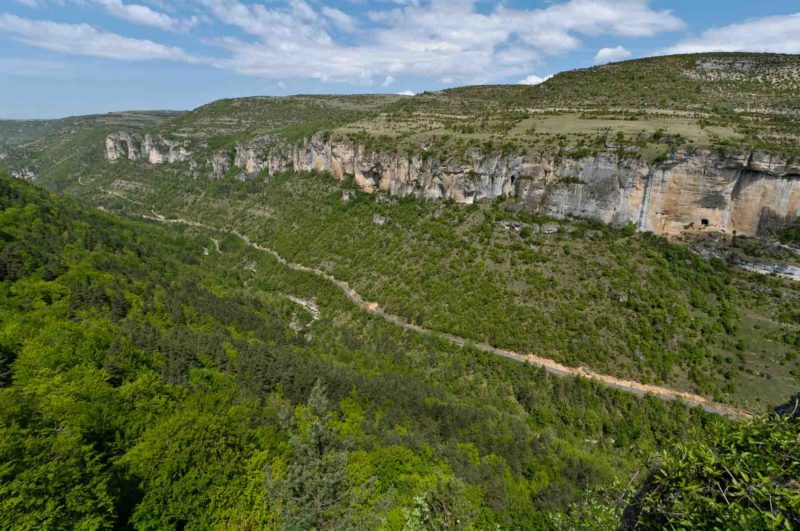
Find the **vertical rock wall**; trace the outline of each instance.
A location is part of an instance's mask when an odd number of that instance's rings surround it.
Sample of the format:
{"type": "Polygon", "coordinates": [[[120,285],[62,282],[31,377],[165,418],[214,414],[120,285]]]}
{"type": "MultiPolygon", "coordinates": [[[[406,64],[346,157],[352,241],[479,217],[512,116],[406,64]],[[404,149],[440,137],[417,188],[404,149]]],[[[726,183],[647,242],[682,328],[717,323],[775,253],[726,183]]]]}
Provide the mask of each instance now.
{"type": "MultiPolygon", "coordinates": [[[[327,171],[340,180],[349,174],[365,192],[381,191],[395,195],[413,195],[431,199],[450,198],[461,203],[504,196],[514,197],[523,209],[556,217],[581,216],[616,224],[634,223],[638,229],[668,235],[694,231],[708,231],[756,235],[764,226],[794,219],[800,215],[800,162],[758,152],[728,155],[708,150],[685,150],[674,153],[664,163],[654,164],[609,152],[577,159],[557,159],[536,155],[466,153],[459,160],[428,157],[422,148],[413,154],[374,152],[347,139],[317,135],[300,145],[292,145],[275,136],[257,138],[237,144],[233,154],[215,153],[205,161],[211,177],[220,177],[236,167],[245,176],[265,172],[270,175],[284,171],[327,171]]],[[[192,156],[183,143],[151,135],[142,136],[119,133],[106,139],[106,158],[112,162],[123,158],[158,163],[188,161],[192,156]]]]}

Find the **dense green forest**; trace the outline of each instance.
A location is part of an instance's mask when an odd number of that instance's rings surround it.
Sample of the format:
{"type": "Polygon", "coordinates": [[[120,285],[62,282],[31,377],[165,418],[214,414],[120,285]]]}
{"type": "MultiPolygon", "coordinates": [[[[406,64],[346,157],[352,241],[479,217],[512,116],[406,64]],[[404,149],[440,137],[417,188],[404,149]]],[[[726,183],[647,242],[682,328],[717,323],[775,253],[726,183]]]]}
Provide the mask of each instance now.
{"type": "Polygon", "coordinates": [[[737,236],[712,242],[713,252],[585,219],[537,217],[506,197],[468,205],[364,193],[347,175],[342,182],[325,173],[243,173],[235,166],[208,180],[213,155],[234,156],[240,141],[280,138],[294,144],[314,133],[347,137],[369,151],[441,153],[537,153],[566,158],[622,149],[628,156],[656,160],[683,146],[735,152],[760,149],[797,157],[798,56],[767,54],[700,54],[628,61],[559,74],[541,85],[463,87],[410,97],[386,95],[261,97],[218,100],[189,112],[126,112],[38,121],[0,121],[0,529],[800,529],[800,285],[787,279],[747,272],[736,266],[738,258],[796,262],[800,225],[776,226],[775,241],[737,236]],[[574,367],[695,393],[751,411],[754,417],[732,421],[683,404],[623,393],[591,380],[562,377],[476,349],[470,342],[534,354],[574,367]],[[106,159],[107,134],[154,134],[192,152],[192,160],[162,164],[106,159]],[[398,320],[387,320],[358,307],[325,274],[339,279],[398,320]],[[324,272],[317,275],[293,269],[233,235],[236,231],[297,264],[324,272]],[[59,195],[5,175],[3,168],[59,195]],[[462,337],[467,346],[457,346],[440,334],[462,337]]]}
{"type": "MultiPolygon", "coordinates": [[[[360,312],[332,287],[312,276],[289,270],[231,238],[210,241],[208,234],[134,221],[83,207],[4,176],[0,179],[0,527],[13,529],[184,528],[319,528],[460,529],[560,527],[593,513],[613,527],[658,452],[695,437],[695,430],[739,429],[725,421],[676,404],[622,394],[582,380],[553,378],[544,372],[405,331],[360,312]],[[586,493],[618,487],[617,503],[587,508],[586,493]],[[287,296],[318,304],[319,318],[287,296]]],[[[788,523],[797,514],[797,496],[780,491],[787,505],[777,509],[788,523]]],[[[795,469],[798,444],[775,442],[795,469]]],[[[796,424],[782,424],[786,439],[796,441],[796,424]]]]}
{"type": "Polygon", "coordinates": [[[744,155],[746,150],[761,149],[769,130],[781,137],[777,151],[794,148],[798,56],[769,54],[701,54],[634,60],[560,74],[540,85],[463,87],[409,97],[365,95],[233,98],[213,102],[186,113],[131,112],[43,121],[0,121],[0,164],[43,187],[125,215],[179,217],[242,232],[293,261],[331,273],[386,310],[416,325],[522,353],[534,353],[573,367],[583,365],[608,375],[680,389],[758,412],[779,403],[797,389],[800,371],[800,289],[796,282],[744,272],[735,265],[738,259],[797,264],[797,227],[774,227],[785,246],[743,237],[718,240],[709,253],[635,231],[630,227],[614,228],[582,219],[555,220],[531,215],[513,198],[468,206],[366,194],[325,174],[246,174],[234,164],[217,179],[207,179],[213,155],[233,156],[237,143],[285,137],[294,142],[313,133],[353,136],[362,147],[393,153],[411,148],[454,155],[468,144],[485,154],[507,152],[512,139],[522,142],[514,152],[547,153],[550,145],[567,158],[574,140],[585,157],[596,147],[609,154],[622,145],[631,157],[659,154],[683,143],[744,155]],[[106,136],[120,132],[138,135],[155,134],[192,152],[191,160],[161,164],[106,159],[106,136]]]}
{"type": "MultiPolygon", "coordinates": [[[[723,259],[705,260],[685,246],[626,227],[615,228],[585,219],[554,220],[519,211],[510,199],[469,205],[367,194],[351,183],[341,182],[326,174],[296,173],[259,177],[251,181],[186,179],[179,168],[122,162],[97,168],[80,184],[73,181],[66,192],[118,212],[152,216],[153,210],[169,217],[182,217],[219,227],[234,228],[299,263],[320,268],[349,283],[367,299],[415,324],[524,353],[533,352],[572,366],[584,364],[599,372],[688,390],[762,411],[783,401],[796,390],[800,369],[798,350],[800,288],[792,281],[743,272],[723,259]],[[132,176],[136,176],[135,187],[121,184],[132,176]]],[[[744,237],[730,243],[729,253],[749,244],[744,237]]]]}

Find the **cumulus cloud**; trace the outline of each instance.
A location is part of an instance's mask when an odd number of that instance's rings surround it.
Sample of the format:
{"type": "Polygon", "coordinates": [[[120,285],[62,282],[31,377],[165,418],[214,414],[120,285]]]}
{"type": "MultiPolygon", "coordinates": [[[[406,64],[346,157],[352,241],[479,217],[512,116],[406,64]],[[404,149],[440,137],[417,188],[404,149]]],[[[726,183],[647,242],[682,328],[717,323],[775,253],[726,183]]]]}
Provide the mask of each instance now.
{"type": "Polygon", "coordinates": [[[537,85],[542,83],[546,81],[552,77],[552,75],[542,77],[532,74],[522,79],[517,82],[518,84],[529,85],[537,85]]]}
{"type": "Polygon", "coordinates": [[[354,18],[338,9],[325,6],[321,8],[321,13],[326,17],[338,28],[343,31],[350,32],[354,31],[356,27],[356,22],[354,18]]]}
{"type": "Polygon", "coordinates": [[[792,15],[763,17],[744,22],[707,30],[699,36],[687,39],[665,50],[664,53],[693,53],[717,51],[746,51],[784,53],[793,54],[800,53],[800,12],[792,15]]]}
{"type": "Polygon", "coordinates": [[[683,28],[684,23],[668,11],[651,9],[646,0],[570,0],[537,9],[513,9],[500,4],[488,12],[478,9],[475,0],[432,0],[427,3],[410,2],[393,8],[368,12],[369,27],[359,27],[358,21],[349,15],[338,23],[359,31],[360,39],[355,45],[339,41],[330,33],[330,24],[336,22],[330,10],[319,10],[303,0],[290,0],[276,7],[231,0],[199,0],[216,19],[249,35],[248,39],[226,37],[217,39],[215,43],[227,52],[227,57],[217,62],[218,66],[243,74],[271,78],[301,78],[370,84],[390,76],[410,75],[472,83],[525,75],[546,56],[573,50],[580,45],[582,35],[612,35],[640,37],[683,28]]]}
{"type": "Polygon", "coordinates": [[[172,3],[152,0],[137,0],[139,5],[120,0],[22,0],[69,3],[100,8],[110,15],[138,24],[174,31],[188,28],[202,18],[212,24],[217,36],[201,42],[218,48],[215,58],[202,59],[175,47],[109,33],[85,24],[67,24],[43,21],[25,21],[21,28],[7,22],[0,30],[34,45],[67,53],[131,59],[152,58],[199,61],[242,74],[276,80],[311,79],[356,84],[389,84],[405,77],[423,77],[449,83],[481,83],[526,77],[525,82],[537,82],[536,76],[527,76],[549,56],[577,49],[585,36],[643,37],[684,28],[684,23],[669,11],[653,9],[647,0],[560,0],[538,8],[513,8],[500,1],[488,9],[477,0],[420,0],[377,3],[377,11],[327,7],[308,0],[276,0],[270,4],[240,0],[193,0],[187,4],[191,18],[177,18],[171,14],[172,3]],[[359,34],[355,41],[341,34],[359,34]],[[114,46],[98,46],[113,40],[114,46]]]}
{"type": "Polygon", "coordinates": [[[614,47],[606,47],[599,50],[595,56],[594,60],[595,64],[602,64],[620,60],[631,56],[631,52],[622,46],[622,45],[614,47]]]}
{"type": "Polygon", "coordinates": [[[191,62],[201,62],[200,58],[190,54],[179,48],[160,44],[149,40],[128,38],[117,34],[101,30],[87,24],[70,24],[28,19],[9,14],[0,14],[0,33],[10,34],[26,44],[63,53],[135,61],[156,59],[191,62]]]}
{"type": "Polygon", "coordinates": [[[406,91],[403,91],[396,93],[397,95],[406,96],[415,96],[416,93],[414,91],[408,90],[404,90],[406,91]]]}

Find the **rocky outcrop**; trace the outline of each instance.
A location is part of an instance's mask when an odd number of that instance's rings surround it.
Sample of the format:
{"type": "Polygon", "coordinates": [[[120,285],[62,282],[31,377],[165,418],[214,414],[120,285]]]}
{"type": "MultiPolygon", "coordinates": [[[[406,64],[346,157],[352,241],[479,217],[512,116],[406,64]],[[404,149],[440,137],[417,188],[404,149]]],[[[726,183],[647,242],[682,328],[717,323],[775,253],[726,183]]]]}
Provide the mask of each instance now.
{"type": "MultiPolygon", "coordinates": [[[[236,145],[236,151],[233,162],[234,166],[240,169],[246,174],[251,175],[265,171],[270,175],[291,169],[296,158],[297,148],[288,144],[277,136],[266,136],[253,139],[236,145]]],[[[303,166],[295,166],[299,169],[303,166]]]]}
{"type": "MultiPolygon", "coordinates": [[[[800,215],[800,161],[763,153],[726,154],[709,150],[688,149],[675,152],[662,162],[652,163],[612,150],[584,158],[556,158],[533,154],[467,152],[457,157],[443,158],[429,155],[423,145],[413,154],[373,151],[348,139],[317,135],[298,145],[291,145],[275,136],[261,137],[237,144],[234,153],[215,153],[207,161],[211,176],[218,177],[237,167],[243,177],[264,172],[270,175],[287,170],[306,171],[327,171],[340,180],[349,175],[366,192],[382,191],[394,195],[412,195],[433,199],[446,198],[465,203],[505,196],[514,197],[520,208],[560,218],[571,216],[588,217],[614,224],[634,223],[639,230],[669,235],[701,231],[757,235],[764,227],[787,222],[800,215]]],[[[190,155],[181,145],[162,142],[155,157],[144,147],[157,145],[156,139],[137,141],[135,136],[122,133],[107,139],[107,158],[112,161],[125,156],[157,163],[187,160],[190,155]]]]}
{"type": "Polygon", "coordinates": [[[215,178],[220,178],[227,174],[231,167],[231,163],[230,156],[226,153],[217,153],[208,158],[208,163],[211,168],[211,176],[215,178]]]}
{"type": "Polygon", "coordinates": [[[615,154],[602,154],[595,157],[561,162],[543,161],[531,178],[523,179],[517,191],[520,201],[530,210],[559,217],[571,215],[592,218],[615,224],[633,223],[641,230],[670,235],[699,231],[708,231],[757,235],[768,220],[790,220],[800,215],[800,167],[767,154],[726,155],[706,150],[687,150],[674,153],[664,163],[652,164],[633,158],[619,159],[615,154]]]}
{"type": "Polygon", "coordinates": [[[749,271],[761,274],[777,276],[797,281],[800,281],[800,266],[787,263],[775,263],[755,262],[739,259],[734,261],[737,266],[749,271]]]}
{"type": "Polygon", "coordinates": [[[340,180],[346,175],[353,175],[355,182],[366,192],[383,191],[393,195],[414,195],[432,199],[449,198],[461,203],[471,203],[478,199],[515,195],[515,179],[526,166],[526,161],[521,157],[514,155],[467,153],[463,160],[443,160],[437,157],[428,157],[424,148],[411,155],[375,152],[345,139],[335,140],[313,137],[300,148],[295,150],[293,169],[328,171],[340,180]]]}
{"type": "Polygon", "coordinates": [[[144,160],[150,163],[155,164],[181,162],[190,160],[192,155],[183,141],[168,139],[160,135],[144,134],[146,135],[131,134],[123,132],[110,135],[106,138],[106,159],[113,162],[121,159],[138,160],[144,160]]]}
{"type": "Polygon", "coordinates": [[[23,167],[24,168],[9,169],[11,176],[19,180],[32,181],[36,179],[37,175],[32,169],[23,167]]]}

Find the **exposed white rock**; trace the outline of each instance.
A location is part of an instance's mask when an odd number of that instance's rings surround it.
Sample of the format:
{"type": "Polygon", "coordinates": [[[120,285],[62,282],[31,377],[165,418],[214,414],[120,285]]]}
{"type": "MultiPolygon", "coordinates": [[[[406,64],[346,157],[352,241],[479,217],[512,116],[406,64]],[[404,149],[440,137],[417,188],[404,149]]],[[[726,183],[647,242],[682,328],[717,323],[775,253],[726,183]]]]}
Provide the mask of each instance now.
{"type": "Polygon", "coordinates": [[[16,169],[11,169],[10,172],[11,176],[15,178],[20,180],[31,181],[35,180],[37,176],[34,171],[29,168],[18,168],[16,169]]]}
{"type": "Polygon", "coordinates": [[[514,221],[501,220],[499,223],[502,226],[507,229],[517,231],[515,232],[520,232],[523,227],[522,223],[514,221]]]}
{"type": "MultiPolygon", "coordinates": [[[[591,218],[614,224],[634,223],[639,230],[671,235],[700,231],[754,235],[770,220],[792,219],[800,215],[800,161],[763,152],[725,154],[709,150],[685,149],[671,154],[665,163],[649,163],[632,156],[621,156],[612,151],[578,159],[545,157],[541,155],[467,153],[461,159],[426,157],[422,145],[417,153],[374,152],[346,138],[316,135],[299,145],[290,144],[274,136],[260,137],[237,144],[232,164],[246,175],[255,175],[261,172],[271,175],[287,170],[308,171],[326,171],[342,181],[349,174],[363,190],[370,193],[379,191],[398,196],[411,195],[432,199],[449,198],[464,204],[503,196],[514,197],[522,209],[559,218],[571,216],[591,218]]],[[[191,155],[180,142],[154,138],[137,143],[138,136],[119,133],[106,139],[107,158],[112,161],[125,157],[159,163],[186,160],[191,155]]],[[[209,158],[212,176],[220,176],[227,172],[222,153],[209,158]]]]}
{"type": "Polygon", "coordinates": [[[155,164],[181,162],[190,160],[192,154],[186,149],[184,141],[167,139],[160,135],[145,134],[143,137],[137,134],[130,134],[122,132],[109,135],[106,139],[106,159],[113,162],[125,158],[132,160],[145,160],[150,163],[155,164]]]}
{"type": "Polygon", "coordinates": [[[211,176],[214,178],[221,178],[231,169],[231,161],[230,156],[226,153],[217,153],[208,159],[208,162],[212,169],[211,176]]]}
{"type": "Polygon", "coordinates": [[[546,223],[541,226],[541,232],[544,234],[553,234],[558,232],[559,230],[559,225],[554,223],[546,223]]]}
{"type": "Polygon", "coordinates": [[[742,260],[737,260],[736,265],[749,271],[761,274],[772,275],[790,279],[791,280],[800,281],[800,267],[793,264],[783,263],[759,263],[742,260]]]}

